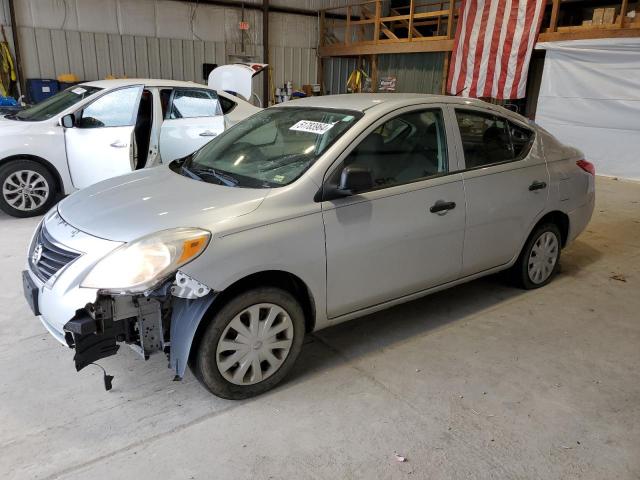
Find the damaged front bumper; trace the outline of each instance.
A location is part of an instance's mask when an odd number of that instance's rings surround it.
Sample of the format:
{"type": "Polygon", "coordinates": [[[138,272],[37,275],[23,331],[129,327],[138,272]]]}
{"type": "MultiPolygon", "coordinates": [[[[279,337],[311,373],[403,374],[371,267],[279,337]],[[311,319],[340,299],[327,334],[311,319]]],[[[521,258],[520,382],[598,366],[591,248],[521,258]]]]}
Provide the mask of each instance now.
{"type": "Polygon", "coordinates": [[[199,324],[216,297],[215,292],[178,271],[175,280],[166,282],[160,287],[144,295],[98,295],[95,301],[76,311],[75,315],[64,326],[64,337],[67,345],[75,350],[74,361],[78,371],[90,364],[117,353],[121,344],[127,344],[145,360],[154,353],[163,352],[169,356],[169,366],[175,374],[175,379],[180,379],[184,376],[192,343],[199,324]]]}
{"type": "Polygon", "coordinates": [[[77,371],[98,360],[116,354],[122,344],[128,344],[145,359],[154,353],[163,352],[169,356],[169,365],[179,379],[184,375],[192,342],[199,324],[216,297],[216,292],[179,271],[152,290],[143,294],[131,295],[107,294],[96,289],[80,287],[80,282],[98,261],[123,244],[93,236],[79,230],[69,224],[54,209],[46,215],[34,234],[29,248],[27,269],[22,274],[25,299],[50,334],[61,343],[75,349],[75,365],[77,371]]]}

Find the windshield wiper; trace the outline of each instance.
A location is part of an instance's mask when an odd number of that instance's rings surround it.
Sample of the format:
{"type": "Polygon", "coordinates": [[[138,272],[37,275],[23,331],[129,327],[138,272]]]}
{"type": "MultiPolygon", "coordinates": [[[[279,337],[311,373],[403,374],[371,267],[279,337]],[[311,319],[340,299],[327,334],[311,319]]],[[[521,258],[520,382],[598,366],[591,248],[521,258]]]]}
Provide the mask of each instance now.
{"type": "Polygon", "coordinates": [[[202,178],[198,175],[186,167],[187,166],[182,165],[181,168],[181,170],[185,173],[191,178],[197,180],[202,181],[202,178]]]}
{"type": "Polygon", "coordinates": [[[197,175],[204,174],[211,175],[227,186],[235,187],[239,184],[239,180],[231,175],[225,174],[212,168],[201,168],[195,169],[192,173],[197,175]]]}

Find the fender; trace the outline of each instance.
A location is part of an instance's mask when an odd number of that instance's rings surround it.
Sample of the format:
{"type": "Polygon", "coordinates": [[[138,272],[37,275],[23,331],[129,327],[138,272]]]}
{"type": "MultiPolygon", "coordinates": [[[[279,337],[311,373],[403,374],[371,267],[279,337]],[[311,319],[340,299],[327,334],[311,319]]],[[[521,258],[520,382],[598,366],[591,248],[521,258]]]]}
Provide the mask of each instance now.
{"type": "Polygon", "coordinates": [[[193,340],[197,329],[202,319],[218,295],[218,292],[211,291],[206,295],[202,297],[194,299],[188,299],[176,297],[173,298],[173,307],[171,316],[170,337],[170,356],[169,367],[175,371],[175,376],[174,380],[179,380],[183,378],[186,368],[193,340]]]}

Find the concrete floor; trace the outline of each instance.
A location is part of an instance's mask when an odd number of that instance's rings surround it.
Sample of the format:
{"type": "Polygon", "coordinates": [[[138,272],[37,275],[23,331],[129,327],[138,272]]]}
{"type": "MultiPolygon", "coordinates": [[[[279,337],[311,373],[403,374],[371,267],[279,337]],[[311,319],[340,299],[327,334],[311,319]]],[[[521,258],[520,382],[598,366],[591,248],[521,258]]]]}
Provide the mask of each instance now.
{"type": "Polygon", "coordinates": [[[27,240],[38,220],[0,217],[0,359],[0,471],[2,478],[145,479],[346,478],[568,478],[585,479],[640,478],[640,184],[598,178],[598,204],[589,229],[563,253],[561,275],[547,288],[528,293],[508,287],[499,276],[481,280],[309,336],[293,376],[276,391],[245,402],[224,401],[208,394],[189,373],[183,383],[174,383],[162,355],[143,363],[129,350],[101,362],[116,379],[113,391],[103,392],[100,371],[92,366],[77,374],[72,366],[72,353],[49,337],[22,300],[19,273],[23,265],[27,240]],[[395,451],[408,458],[403,464],[394,459],[395,451]]]}

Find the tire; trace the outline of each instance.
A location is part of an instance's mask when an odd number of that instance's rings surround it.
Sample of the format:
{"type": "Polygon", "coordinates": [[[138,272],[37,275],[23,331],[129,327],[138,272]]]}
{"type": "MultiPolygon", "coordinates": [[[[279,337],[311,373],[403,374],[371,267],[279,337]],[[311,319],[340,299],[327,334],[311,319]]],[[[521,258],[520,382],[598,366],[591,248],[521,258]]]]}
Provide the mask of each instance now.
{"type": "Polygon", "coordinates": [[[46,213],[57,200],[58,192],[57,182],[49,169],[38,162],[24,159],[11,161],[0,168],[0,187],[3,191],[0,195],[0,209],[12,216],[21,218],[37,216],[46,213]],[[29,189],[23,193],[23,188],[29,189]]]}
{"type": "Polygon", "coordinates": [[[558,272],[560,260],[561,246],[561,236],[559,228],[553,222],[537,226],[528,239],[513,269],[514,278],[518,286],[527,290],[539,288],[548,284],[558,272]]]}
{"type": "Polygon", "coordinates": [[[281,382],[291,369],[301,350],[305,332],[305,324],[303,311],[300,305],[290,293],[274,287],[261,287],[241,293],[224,304],[211,320],[199,344],[194,364],[194,373],[204,386],[215,395],[227,399],[239,400],[257,396],[271,389],[281,382]],[[272,325],[267,334],[255,333],[263,331],[267,324],[272,325]],[[276,336],[272,336],[271,332],[279,331],[276,336]]]}

